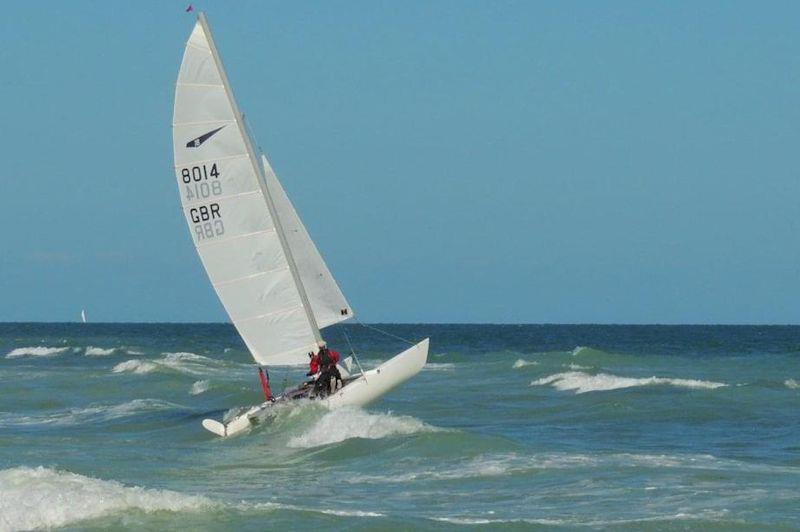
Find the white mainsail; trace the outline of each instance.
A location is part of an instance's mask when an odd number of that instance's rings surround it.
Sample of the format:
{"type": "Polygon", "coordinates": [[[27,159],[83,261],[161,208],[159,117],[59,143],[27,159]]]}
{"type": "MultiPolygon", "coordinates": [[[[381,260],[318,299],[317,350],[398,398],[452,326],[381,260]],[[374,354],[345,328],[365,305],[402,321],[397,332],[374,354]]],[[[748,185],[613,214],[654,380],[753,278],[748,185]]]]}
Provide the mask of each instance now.
{"type": "Polygon", "coordinates": [[[81,319],[82,323],[87,323],[85,309],[82,309],[81,312],[81,319]]]}
{"type": "Polygon", "coordinates": [[[315,349],[321,339],[319,328],[349,318],[352,312],[280,186],[269,166],[258,159],[243,122],[204,16],[200,15],[186,46],[177,82],[173,118],[173,138],[176,175],[184,211],[194,243],[208,275],[223,305],[256,361],[263,364],[301,364],[307,362],[306,353],[315,349]],[[282,225],[284,213],[290,230],[287,234],[282,225]]]}

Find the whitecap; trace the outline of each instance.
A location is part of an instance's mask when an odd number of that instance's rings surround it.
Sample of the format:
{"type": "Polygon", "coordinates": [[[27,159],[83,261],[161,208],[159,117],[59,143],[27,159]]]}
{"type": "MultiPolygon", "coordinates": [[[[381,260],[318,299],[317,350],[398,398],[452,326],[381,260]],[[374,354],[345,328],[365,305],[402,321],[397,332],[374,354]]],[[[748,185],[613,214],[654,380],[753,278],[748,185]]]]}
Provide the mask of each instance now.
{"type": "Polygon", "coordinates": [[[531,382],[530,386],[551,385],[560,391],[574,391],[578,394],[596,391],[606,391],[633,387],[659,385],[666,385],[696,389],[714,389],[728,385],[718,382],[688,379],[654,377],[642,378],[624,377],[601,373],[593,375],[577,371],[571,371],[552,375],[531,382]]]}
{"type": "Polygon", "coordinates": [[[89,346],[85,350],[85,356],[106,356],[110,355],[114,353],[116,349],[114,348],[102,348],[89,346]]]}
{"type": "Polygon", "coordinates": [[[353,438],[378,439],[395,436],[427,432],[434,432],[442,430],[427,424],[410,416],[396,416],[389,413],[376,414],[370,413],[358,408],[345,407],[326,413],[303,434],[291,438],[288,443],[288,447],[303,448],[311,448],[340,442],[353,438]]]}
{"type": "Polygon", "coordinates": [[[208,380],[201,380],[194,382],[191,388],[189,393],[192,395],[198,395],[203,393],[209,389],[210,383],[208,380]]]}
{"type": "Polygon", "coordinates": [[[790,388],[791,389],[799,389],[800,387],[800,383],[799,383],[794,379],[787,379],[784,383],[786,387],[790,388]]]}
{"type": "Polygon", "coordinates": [[[16,348],[9,352],[6,356],[7,359],[30,356],[33,357],[50,357],[59,355],[71,349],[68,347],[52,347],[38,346],[36,347],[26,347],[16,348]]]}
{"type": "Polygon", "coordinates": [[[429,370],[430,371],[451,371],[455,369],[455,364],[451,363],[426,363],[423,367],[423,371],[429,370]]]}
{"type": "Polygon", "coordinates": [[[145,374],[154,371],[157,367],[155,363],[149,361],[143,360],[132,359],[118,364],[111,371],[115,373],[126,373],[145,374]]]}
{"type": "Polygon", "coordinates": [[[127,485],[114,481],[97,479],[70,472],[41,467],[17,467],[0,471],[0,529],[11,531],[58,527],[131,509],[147,512],[164,511],[197,511],[219,506],[205,497],[182,494],[174,491],[150,489],[127,485]]]}
{"type": "Polygon", "coordinates": [[[81,408],[71,408],[39,413],[31,416],[9,413],[0,414],[0,427],[47,425],[62,426],[79,425],[89,423],[105,422],[145,412],[160,411],[178,408],[184,408],[179,405],[155,399],[136,399],[124,403],[113,405],[93,405],[81,408]]]}
{"type": "Polygon", "coordinates": [[[580,354],[583,351],[587,349],[587,347],[583,346],[577,346],[572,350],[571,354],[572,356],[576,356],[580,354]]]}
{"type": "Polygon", "coordinates": [[[573,370],[587,370],[591,368],[584,366],[583,366],[576,364],[569,364],[569,366],[568,367],[573,370]]]}
{"type": "Polygon", "coordinates": [[[521,358],[515,361],[512,367],[515,369],[521,368],[527,366],[538,365],[538,362],[534,361],[528,361],[521,358]]]}

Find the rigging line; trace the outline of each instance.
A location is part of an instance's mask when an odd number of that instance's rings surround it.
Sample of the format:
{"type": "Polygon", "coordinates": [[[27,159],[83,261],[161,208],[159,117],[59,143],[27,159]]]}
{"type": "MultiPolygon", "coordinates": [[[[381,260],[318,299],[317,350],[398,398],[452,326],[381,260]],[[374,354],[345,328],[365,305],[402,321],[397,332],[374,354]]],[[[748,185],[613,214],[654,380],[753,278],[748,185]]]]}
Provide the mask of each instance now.
{"type": "Polygon", "coordinates": [[[354,317],[354,321],[363,327],[370,329],[385,335],[402,341],[410,345],[415,345],[415,343],[409,340],[404,338],[382,330],[376,327],[368,325],[362,322],[357,318],[354,317]]]}
{"type": "Polygon", "coordinates": [[[343,333],[350,348],[351,354],[357,365],[360,371],[362,376],[366,383],[366,377],[364,373],[363,367],[362,367],[355,351],[350,340],[349,336],[343,328],[343,333]]]}

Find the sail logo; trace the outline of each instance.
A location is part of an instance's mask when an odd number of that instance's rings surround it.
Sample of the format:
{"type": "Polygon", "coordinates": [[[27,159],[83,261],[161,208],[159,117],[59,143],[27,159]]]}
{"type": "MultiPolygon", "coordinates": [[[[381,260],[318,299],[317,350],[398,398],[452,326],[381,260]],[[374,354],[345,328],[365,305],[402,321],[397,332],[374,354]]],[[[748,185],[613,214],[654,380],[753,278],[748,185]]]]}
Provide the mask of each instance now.
{"type": "Polygon", "coordinates": [[[197,148],[218,132],[226,126],[222,126],[218,128],[208,132],[196,138],[191,140],[186,144],[186,148],[197,148]]]}

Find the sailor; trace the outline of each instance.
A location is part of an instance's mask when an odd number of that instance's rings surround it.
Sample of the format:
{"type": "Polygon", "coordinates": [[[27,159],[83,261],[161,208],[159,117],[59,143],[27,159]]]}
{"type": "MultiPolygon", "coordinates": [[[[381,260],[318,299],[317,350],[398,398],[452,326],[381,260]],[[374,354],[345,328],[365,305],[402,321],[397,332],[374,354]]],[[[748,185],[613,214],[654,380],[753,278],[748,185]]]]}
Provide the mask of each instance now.
{"type": "Polygon", "coordinates": [[[316,384],[314,392],[318,395],[322,391],[328,394],[332,393],[339,389],[342,385],[342,377],[337,367],[340,357],[338,352],[328,349],[324,342],[320,347],[318,355],[319,360],[318,365],[321,372],[316,384]]]}
{"type": "Polygon", "coordinates": [[[309,370],[306,375],[307,376],[312,377],[318,373],[319,369],[319,355],[309,351],[308,355],[310,359],[309,362],[309,370]]]}

